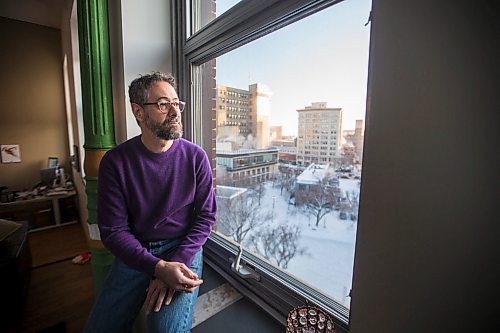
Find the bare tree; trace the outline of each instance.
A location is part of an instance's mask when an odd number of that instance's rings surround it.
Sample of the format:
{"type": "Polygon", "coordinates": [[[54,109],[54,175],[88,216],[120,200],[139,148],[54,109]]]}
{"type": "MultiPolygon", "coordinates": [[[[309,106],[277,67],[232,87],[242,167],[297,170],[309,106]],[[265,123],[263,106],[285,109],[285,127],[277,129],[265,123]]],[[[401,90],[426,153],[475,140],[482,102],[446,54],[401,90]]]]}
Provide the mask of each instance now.
{"type": "Polygon", "coordinates": [[[290,173],[280,173],[280,174],[276,179],[277,183],[280,188],[280,195],[282,195],[284,189],[289,192],[290,192],[293,186],[295,177],[289,172],[290,173]]]}
{"type": "Polygon", "coordinates": [[[298,190],[295,194],[295,200],[301,207],[306,214],[313,216],[316,220],[316,228],[325,215],[335,210],[340,198],[340,188],[330,185],[330,184],[327,178],[319,183],[311,186],[308,190],[298,190]]]}
{"type": "Polygon", "coordinates": [[[255,251],[259,253],[270,261],[274,261],[278,267],[286,269],[291,259],[298,255],[302,255],[306,254],[306,248],[299,246],[299,242],[301,231],[298,226],[283,223],[281,224],[260,229],[258,233],[251,237],[255,251]]]}
{"type": "Polygon", "coordinates": [[[219,203],[217,220],[219,230],[224,234],[231,237],[237,242],[242,244],[252,231],[257,231],[257,229],[267,221],[271,219],[271,214],[268,212],[261,209],[256,195],[248,194],[250,195],[243,194],[231,200],[220,200],[219,203]]]}
{"type": "Polygon", "coordinates": [[[257,183],[252,189],[252,191],[250,195],[256,198],[258,202],[259,206],[261,204],[261,200],[264,196],[266,191],[266,189],[263,183],[257,183]]]}
{"type": "Polygon", "coordinates": [[[353,220],[353,221],[357,219],[358,208],[359,204],[359,194],[354,191],[346,191],[345,200],[344,206],[342,210],[343,211],[349,215],[351,220],[353,220]]]}

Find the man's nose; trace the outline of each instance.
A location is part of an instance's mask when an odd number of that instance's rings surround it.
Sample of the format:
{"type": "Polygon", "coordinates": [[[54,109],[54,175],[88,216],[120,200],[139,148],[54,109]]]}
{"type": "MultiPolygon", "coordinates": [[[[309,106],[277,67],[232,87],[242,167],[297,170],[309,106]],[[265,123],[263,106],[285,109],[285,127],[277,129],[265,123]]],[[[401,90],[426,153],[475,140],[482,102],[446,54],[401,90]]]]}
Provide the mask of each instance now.
{"type": "Polygon", "coordinates": [[[180,113],[178,109],[178,108],[171,106],[168,111],[167,115],[170,117],[180,117],[180,113]]]}

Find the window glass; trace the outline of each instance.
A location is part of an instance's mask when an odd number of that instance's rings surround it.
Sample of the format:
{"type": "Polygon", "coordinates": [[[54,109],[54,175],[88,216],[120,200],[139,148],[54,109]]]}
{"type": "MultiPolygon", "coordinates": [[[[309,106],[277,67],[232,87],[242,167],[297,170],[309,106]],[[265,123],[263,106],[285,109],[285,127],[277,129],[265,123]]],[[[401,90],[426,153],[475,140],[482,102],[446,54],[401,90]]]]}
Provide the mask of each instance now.
{"type": "MultiPolygon", "coordinates": [[[[368,63],[369,26],[365,26],[371,6],[370,0],[342,2],[210,61],[210,67],[215,66],[215,84],[214,95],[206,94],[207,100],[215,97],[216,135],[215,159],[218,208],[217,232],[241,244],[245,248],[324,293],[349,308],[359,202],[368,63]]],[[[212,125],[204,122],[203,128],[212,125]]]]}
{"type": "Polygon", "coordinates": [[[242,0],[186,0],[186,4],[188,19],[186,20],[188,24],[187,30],[187,38],[202,28],[207,24],[217,17],[221,15],[241,1],[242,0]],[[193,26],[189,27],[190,22],[192,22],[193,26]]]}
{"type": "Polygon", "coordinates": [[[219,16],[234,6],[242,0],[216,0],[216,15],[219,16]]]}

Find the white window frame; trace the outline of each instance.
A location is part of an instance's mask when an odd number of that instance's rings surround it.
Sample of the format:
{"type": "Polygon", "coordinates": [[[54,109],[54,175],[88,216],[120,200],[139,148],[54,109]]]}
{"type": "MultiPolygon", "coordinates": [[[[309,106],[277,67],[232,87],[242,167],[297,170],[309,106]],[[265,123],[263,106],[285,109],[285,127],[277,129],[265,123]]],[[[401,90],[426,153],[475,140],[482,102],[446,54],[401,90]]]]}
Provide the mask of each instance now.
{"type": "MultiPolygon", "coordinates": [[[[178,87],[180,98],[188,102],[187,111],[183,113],[186,137],[204,148],[210,156],[215,147],[211,146],[212,125],[211,115],[201,114],[202,96],[199,85],[205,77],[199,66],[208,61],[290,24],[342,1],[341,0],[244,0],[239,3],[203,27],[186,39],[188,23],[193,31],[194,20],[187,20],[187,11],[198,6],[186,4],[187,0],[174,0],[172,4],[172,32],[174,73],[178,79],[178,87]]],[[[285,272],[247,251],[243,251],[241,261],[260,275],[260,281],[243,278],[231,270],[231,264],[238,252],[238,245],[217,233],[212,233],[205,247],[204,256],[205,262],[243,294],[285,326],[288,313],[295,307],[302,306],[307,303],[321,308],[331,314],[337,325],[337,332],[349,331],[349,309],[316,289],[302,282],[285,272]]]]}

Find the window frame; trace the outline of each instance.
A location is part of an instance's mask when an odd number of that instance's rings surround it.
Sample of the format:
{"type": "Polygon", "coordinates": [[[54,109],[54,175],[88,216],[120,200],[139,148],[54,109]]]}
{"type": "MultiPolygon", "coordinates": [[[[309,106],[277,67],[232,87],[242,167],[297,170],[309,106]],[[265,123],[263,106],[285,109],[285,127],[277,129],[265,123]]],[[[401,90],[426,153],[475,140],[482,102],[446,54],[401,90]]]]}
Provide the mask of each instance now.
{"type": "MultiPolygon", "coordinates": [[[[212,135],[212,115],[202,115],[200,104],[201,93],[196,90],[202,74],[199,67],[206,62],[310,15],[343,1],[344,0],[289,0],[285,1],[275,0],[243,0],[187,38],[187,10],[197,6],[186,4],[186,0],[174,0],[172,4],[172,35],[174,75],[178,78],[178,90],[180,98],[187,102],[187,110],[183,114],[185,137],[200,145],[207,144],[206,137],[212,135]]],[[[242,294],[250,299],[282,324],[286,325],[286,319],[290,310],[308,303],[321,308],[331,314],[337,326],[337,331],[341,332],[349,329],[349,309],[316,289],[302,282],[250,252],[243,250],[241,261],[256,271],[261,277],[260,281],[243,278],[231,270],[231,265],[239,250],[238,245],[220,234],[212,233],[205,246],[204,257],[206,263],[229,282],[242,294]]],[[[215,147],[209,145],[213,154],[204,146],[209,156],[215,163],[215,147]]],[[[189,20],[192,25],[196,23],[189,20]]]]}

